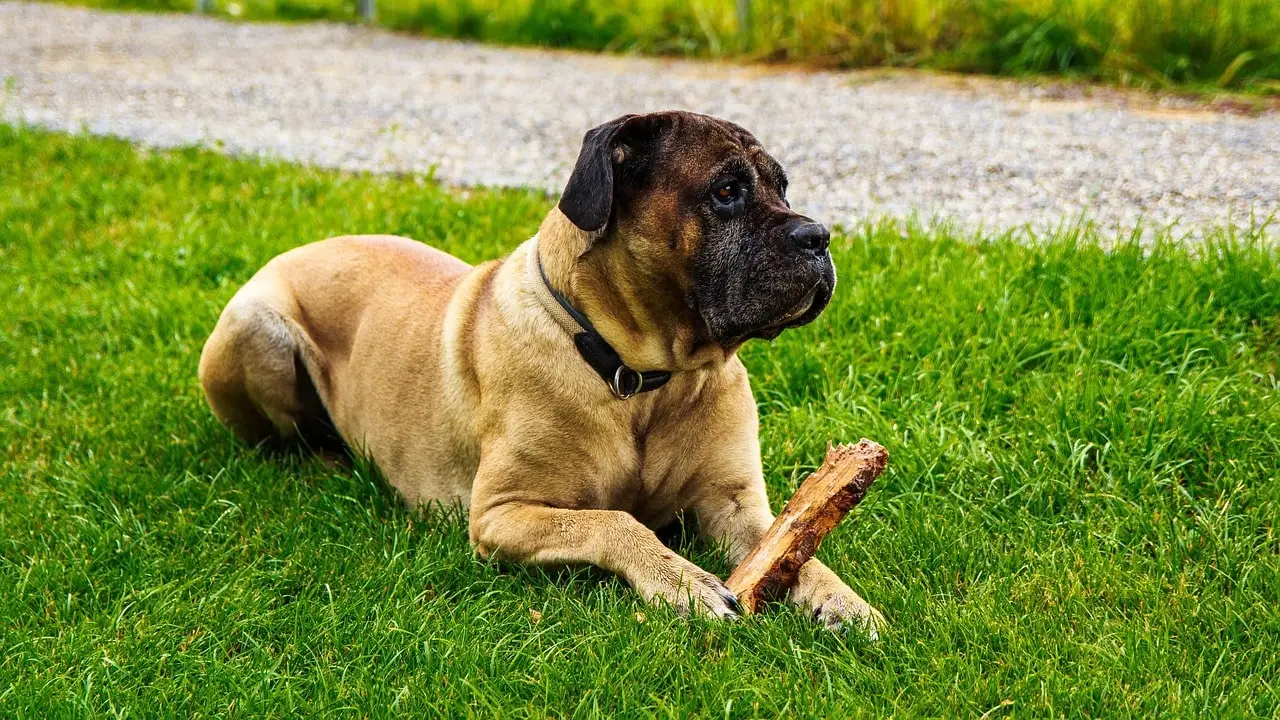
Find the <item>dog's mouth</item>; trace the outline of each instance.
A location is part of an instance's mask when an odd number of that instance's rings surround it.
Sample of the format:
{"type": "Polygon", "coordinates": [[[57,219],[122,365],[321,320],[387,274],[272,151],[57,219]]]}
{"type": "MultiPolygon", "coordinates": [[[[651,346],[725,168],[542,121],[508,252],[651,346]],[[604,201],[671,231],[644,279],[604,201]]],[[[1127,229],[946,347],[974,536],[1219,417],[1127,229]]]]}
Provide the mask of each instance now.
{"type": "Polygon", "coordinates": [[[814,285],[799,301],[778,320],[768,327],[772,328],[776,327],[780,328],[784,327],[793,321],[801,317],[811,309],[814,303],[821,281],[817,281],[814,285]]]}
{"type": "Polygon", "coordinates": [[[753,338],[772,340],[789,328],[806,324],[820,313],[829,297],[829,291],[823,280],[819,280],[782,314],[778,318],[755,330],[747,332],[739,341],[753,338]]]}
{"type": "Polygon", "coordinates": [[[805,325],[820,315],[830,301],[835,284],[834,268],[828,261],[822,264],[789,265],[782,267],[763,267],[757,271],[726,279],[711,277],[699,286],[704,289],[695,300],[709,339],[727,348],[733,348],[752,338],[772,340],[788,329],[805,325]]]}
{"type": "Polygon", "coordinates": [[[822,284],[820,280],[808,291],[788,310],[784,312],[782,316],[748,335],[750,337],[771,340],[775,338],[785,330],[794,325],[808,314],[813,308],[822,284]]]}

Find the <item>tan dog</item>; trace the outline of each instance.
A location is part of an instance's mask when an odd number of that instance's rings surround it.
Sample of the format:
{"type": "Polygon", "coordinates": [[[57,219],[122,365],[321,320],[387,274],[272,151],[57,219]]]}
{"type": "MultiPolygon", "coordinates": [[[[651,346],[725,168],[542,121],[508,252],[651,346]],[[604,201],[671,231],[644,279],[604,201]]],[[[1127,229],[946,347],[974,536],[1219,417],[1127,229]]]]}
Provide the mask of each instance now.
{"type": "MultiPolygon", "coordinates": [[[[757,438],[757,408],[736,349],[750,337],[770,338],[819,315],[836,284],[824,227],[788,208],[785,173],[749,133],[732,123],[696,114],[669,112],[619,118],[589,131],[563,196],[533,237],[504,259],[473,267],[413,240],[384,236],[337,237],[289,251],[268,263],[231,299],[204,349],[198,372],[216,417],[249,442],[336,432],[349,447],[367,453],[411,507],[436,503],[469,505],[471,541],[481,555],[532,563],[589,563],[620,575],[646,599],[722,618],[735,615],[736,599],[720,580],[665,547],[651,529],[671,523],[683,510],[738,563],[771,524],[757,438]]],[[[854,620],[874,633],[880,615],[816,558],[804,566],[789,598],[835,628],[854,620]]]]}

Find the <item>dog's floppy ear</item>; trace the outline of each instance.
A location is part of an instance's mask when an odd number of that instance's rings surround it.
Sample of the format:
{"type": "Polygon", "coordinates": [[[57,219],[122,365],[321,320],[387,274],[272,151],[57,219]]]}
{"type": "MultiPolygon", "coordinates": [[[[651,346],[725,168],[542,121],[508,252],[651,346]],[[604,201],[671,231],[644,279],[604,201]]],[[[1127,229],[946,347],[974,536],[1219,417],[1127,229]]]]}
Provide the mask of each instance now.
{"type": "Polygon", "coordinates": [[[559,209],[579,229],[592,233],[599,232],[607,226],[612,213],[615,190],[615,163],[622,161],[623,153],[617,151],[624,139],[642,126],[647,127],[654,124],[647,121],[653,116],[625,115],[589,130],[586,134],[574,169],[559,201],[559,209]]]}

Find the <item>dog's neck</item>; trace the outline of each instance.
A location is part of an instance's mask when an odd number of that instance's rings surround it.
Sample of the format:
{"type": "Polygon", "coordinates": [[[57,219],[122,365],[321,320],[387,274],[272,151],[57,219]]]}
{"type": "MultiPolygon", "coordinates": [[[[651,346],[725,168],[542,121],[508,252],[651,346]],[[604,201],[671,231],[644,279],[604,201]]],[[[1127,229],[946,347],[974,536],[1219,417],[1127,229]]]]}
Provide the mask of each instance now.
{"type": "Polygon", "coordinates": [[[632,255],[625,242],[594,241],[590,234],[576,227],[557,209],[552,209],[538,231],[537,247],[549,284],[583,313],[629,366],[638,370],[686,371],[718,367],[733,356],[722,347],[698,336],[696,312],[688,305],[685,292],[663,277],[649,277],[632,255]]]}

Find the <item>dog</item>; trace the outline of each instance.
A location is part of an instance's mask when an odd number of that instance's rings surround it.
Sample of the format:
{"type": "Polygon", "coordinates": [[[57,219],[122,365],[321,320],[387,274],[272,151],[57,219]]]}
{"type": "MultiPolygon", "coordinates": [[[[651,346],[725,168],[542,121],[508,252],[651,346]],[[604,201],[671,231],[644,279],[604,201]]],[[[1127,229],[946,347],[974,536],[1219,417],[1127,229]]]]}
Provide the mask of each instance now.
{"type": "MultiPolygon", "coordinates": [[[[686,516],[737,565],[772,524],[759,449],[757,408],[737,349],[750,338],[769,338],[814,320],[829,302],[836,283],[827,228],[789,208],[786,172],[748,131],[728,121],[683,111],[623,116],[587,131],[565,190],[534,236],[505,258],[472,266],[416,241],[390,236],[340,236],[293,249],[271,260],[234,295],[217,322],[200,358],[199,379],[215,417],[249,443],[335,435],[349,448],[368,455],[409,506],[460,505],[468,509],[470,540],[479,556],[533,564],[590,564],[617,574],[649,602],[665,602],[684,612],[731,619],[739,610],[736,597],[719,579],[666,547],[653,531],[686,516]]],[[[804,564],[787,597],[831,628],[861,627],[874,636],[883,617],[816,558],[804,564]]]]}

